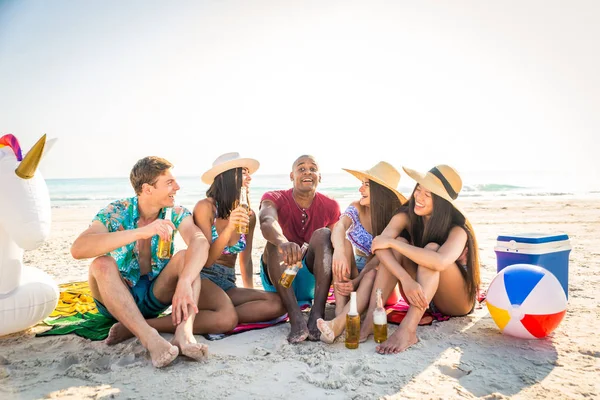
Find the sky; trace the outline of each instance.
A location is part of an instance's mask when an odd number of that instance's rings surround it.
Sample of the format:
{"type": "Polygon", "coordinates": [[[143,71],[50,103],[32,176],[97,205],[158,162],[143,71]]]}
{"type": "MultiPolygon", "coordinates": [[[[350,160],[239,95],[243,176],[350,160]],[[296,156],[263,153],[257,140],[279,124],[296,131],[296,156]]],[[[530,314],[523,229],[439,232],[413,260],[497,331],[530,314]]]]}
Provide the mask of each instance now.
{"type": "Polygon", "coordinates": [[[207,170],[218,155],[232,150],[261,161],[261,174],[289,173],[294,158],[305,153],[316,155],[323,172],[341,172],[341,168],[365,169],[382,160],[424,171],[437,164],[449,164],[466,176],[495,179],[542,174],[599,186],[600,163],[597,159],[600,124],[600,1],[453,1],[170,1],[0,1],[0,134],[13,133],[26,150],[44,133],[59,140],[40,167],[46,178],[103,177],[127,176],[136,160],[147,155],[159,155],[173,162],[178,175],[197,176],[207,170]]]}

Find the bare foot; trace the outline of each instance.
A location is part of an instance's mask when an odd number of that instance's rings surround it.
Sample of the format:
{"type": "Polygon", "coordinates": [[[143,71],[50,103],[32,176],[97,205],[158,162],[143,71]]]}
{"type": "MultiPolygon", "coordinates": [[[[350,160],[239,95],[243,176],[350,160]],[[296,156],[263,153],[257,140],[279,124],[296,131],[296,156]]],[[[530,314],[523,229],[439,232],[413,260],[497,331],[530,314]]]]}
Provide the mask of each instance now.
{"type": "Polygon", "coordinates": [[[119,322],[118,322],[112,326],[109,332],[108,336],[105,340],[104,343],[108,345],[114,345],[122,342],[135,336],[123,325],[119,322]]]}
{"type": "Polygon", "coordinates": [[[299,343],[306,340],[309,335],[309,331],[303,316],[301,314],[298,319],[297,317],[294,321],[290,320],[291,328],[290,333],[287,338],[289,343],[294,344],[299,343]]]}
{"type": "Polygon", "coordinates": [[[376,351],[380,354],[395,354],[403,351],[410,347],[418,342],[418,339],[416,335],[416,331],[412,331],[399,327],[387,340],[380,345],[376,347],[376,351]]]}
{"type": "Polygon", "coordinates": [[[190,358],[197,361],[205,360],[208,355],[208,346],[204,344],[197,342],[193,335],[186,339],[178,340],[178,338],[174,338],[171,343],[178,348],[181,354],[190,358]]]}
{"type": "Polygon", "coordinates": [[[321,333],[317,326],[317,321],[318,319],[322,319],[323,315],[318,315],[315,313],[313,314],[311,309],[311,313],[309,317],[307,325],[309,333],[308,339],[312,341],[319,341],[320,339],[321,333]]]}
{"type": "Polygon", "coordinates": [[[147,348],[150,354],[152,360],[152,364],[157,368],[161,368],[166,366],[170,364],[177,357],[179,353],[179,349],[167,341],[161,336],[157,332],[155,337],[149,341],[147,348]]]}
{"type": "Polygon", "coordinates": [[[320,340],[326,343],[331,344],[333,343],[335,339],[335,335],[333,331],[332,321],[324,321],[323,319],[319,318],[317,321],[317,327],[321,333],[320,338],[320,340]]]}
{"type": "Polygon", "coordinates": [[[372,318],[367,317],[361,325],[359,340],[360,343],[367,341],[368,337],[373,334],[373,327],[372,318]]]}

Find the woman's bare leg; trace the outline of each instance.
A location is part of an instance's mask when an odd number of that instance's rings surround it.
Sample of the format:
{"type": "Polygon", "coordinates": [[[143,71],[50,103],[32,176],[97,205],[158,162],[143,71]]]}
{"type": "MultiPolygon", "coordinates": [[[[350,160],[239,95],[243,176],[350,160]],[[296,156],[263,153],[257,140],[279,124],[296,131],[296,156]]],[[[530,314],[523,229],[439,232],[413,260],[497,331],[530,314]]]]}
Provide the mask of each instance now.
{"type": "MultiPolygon", "coordinates": [[[[432,300],[440,311],[448,315],[464,315],[470,310],[473,304],[473,300],[469,299],[464,280],[457,264],[453,264],[441,272],[431,270],[424,267],[417,267],[417,280],[422,286],[428,301],[432,300]]],[[[398,353],[417,343],[416,330],[425,310],[412,306],[396,331],[383,343],[376,348],[377,352],[383,354],[398,353]]],[[[439,245],[432,243],[424,247],[434,250],[438,249],[439,245]]]]}
{"type": "MultiPolygon", "coordinates": [[[[346,304],[339,315],[337,315],[332,321],[325,321],[322,319],[317,320],[317,326],[321,332],[321,341],[328,343],[332,343],[338,336],[342,334],[345,329],[346,320],[346,316],[349,311],[350,305],[346,304]]],[[[376,270],[372,270],[364,275],[357,290],[357,309],[360,314],[366,309],[369,303],[370,294],[372,290],[376,274],[376,270]]]]}
{"type": "Polygon", "coordinates": [[[263,322],[272,320],[287,313],[278,294],[252,289],[234,287],[226,292],[235,307],[235,310],[238,316],[238,322],[242,323],[263,322]]]}

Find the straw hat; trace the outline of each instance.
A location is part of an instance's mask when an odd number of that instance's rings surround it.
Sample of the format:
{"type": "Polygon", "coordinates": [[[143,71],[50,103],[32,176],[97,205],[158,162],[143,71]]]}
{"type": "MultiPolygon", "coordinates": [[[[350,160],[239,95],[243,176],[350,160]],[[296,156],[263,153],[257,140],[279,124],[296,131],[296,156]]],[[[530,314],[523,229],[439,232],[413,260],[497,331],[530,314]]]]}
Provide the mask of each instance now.
{"type": "Polygon", "coordinates": [[[386,162],[382,161],[379,162],[373,167],[365,171],[353,170],[342,168],[344,170],[350,173],[362,181],[362,180],[369,179],[389,189],[396,194],[402,205],[408,201],[396,188],[398,185],[400,178],[400,174],[393,166],[386,162]]]}
{"type": "Polygon", "coordinates": [[[239,152],[232,152],[221,155],[213,162],[212,167],[202,175],[201,180],[206,184],[212,184],[216,176],[228,170],[241,167],[248,168],[249,174],[253,174],[258,169],[260,164],[257,160],[249,158],[241,158],[239,152]]]}
{"type": "Polygon", "coordinates": [[[456,209],[464,215],[462,211],[455,203],[459,193],[462,188],[462,180],[456,170],[447,165],[437,165],[427,172],[423,173],[404,167],[403,168],[407,175],[413,179],[419,184],[426,189],[451,203],[456,209]]]}

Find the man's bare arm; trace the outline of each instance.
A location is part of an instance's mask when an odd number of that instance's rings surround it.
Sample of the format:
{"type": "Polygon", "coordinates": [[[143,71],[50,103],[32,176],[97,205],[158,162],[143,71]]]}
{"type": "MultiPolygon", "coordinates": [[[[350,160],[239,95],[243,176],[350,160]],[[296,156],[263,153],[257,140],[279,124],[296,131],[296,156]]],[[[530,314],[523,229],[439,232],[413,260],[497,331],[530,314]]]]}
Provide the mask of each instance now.
{"type": "Polygon", "coordinates": [[[287,239],[283,234],[282,228],[279,224],[278,219],[277,209],[274,203],[265,199],[261,204],[261,207],[259,213],[259,219],[260,227],[263,237],[269,242],[276,246],[278,246],[289,241],[287,239]]]}
{"type": "Polygon", "coordinates": [[[169,238],[170,234],[169,228],[174,230],[173,222],[161,219],[159,219],[143,227],[130,230],[126,230],[114,232],[109,232],[107,228],[99,221],[93,221],[89,228],[80,234],[71,247],[71,254],[76,259],[94,258],[105,254],[138,240],[145,239],[158,235],[165,239],[169,238]]]}

